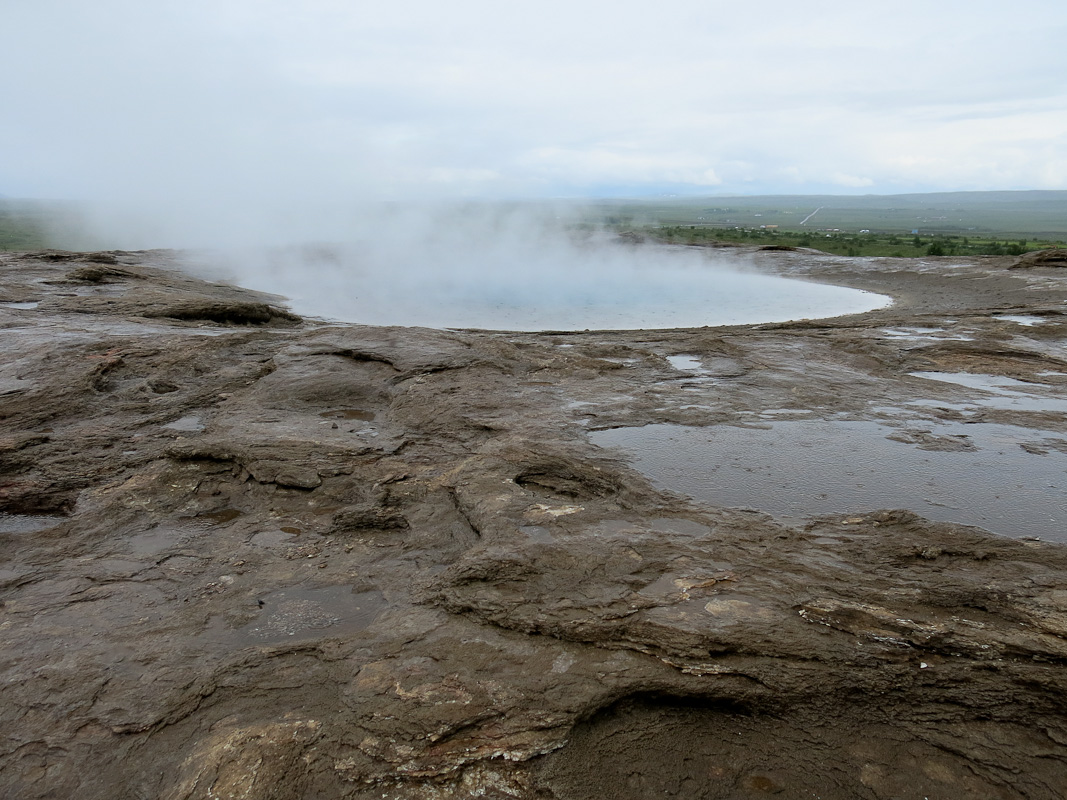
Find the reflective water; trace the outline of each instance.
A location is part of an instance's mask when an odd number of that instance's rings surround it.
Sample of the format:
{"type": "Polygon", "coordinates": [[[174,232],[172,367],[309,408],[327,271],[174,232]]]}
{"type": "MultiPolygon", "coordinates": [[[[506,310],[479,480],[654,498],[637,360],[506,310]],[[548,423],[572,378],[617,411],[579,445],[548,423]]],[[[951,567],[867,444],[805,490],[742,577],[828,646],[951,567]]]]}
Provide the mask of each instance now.
{"type": "Polygon", "coordinates": [[[857,290],[756,273],[736,258],[668,247],[580,246],[553,237],[517,242],[492,235],[455,247],[400,248],[402,252],[377,251],[372,243],[363,250],[332,250],[327,253],[271,253],[249,260],[249,266],[233,259],[236,283],[287,297],[296,313],[365,324],[528,331],[618,330],[678,328],[771,322],[859,313],[888,305],[890,298],[857,290]]]}
{"type": "Polygon", "coordinates": [[[1067,399],[1063,398],[1061,390],[1041,384],[1030,383],[1002,376],[974,373],[951,373],[930,371],[909,373],[915,377],[954,384],[979,391],[978,395],[968,399],[967,404],[991,408],[1020,411],[1043,411],[1067,413],[1067,399]],[[1051,396],[1053,391],[1058,396],[1051,396]]]}
{"type": "Polygon", "coordinates": [[[162,554],[168,550],[182,546],[201,533],[200,529],[164,525],[130,536],[126,541],[128,549],[133,553],[139,556],[153,556],[162,554]]]}
{"type": "Polygon", "coordinates": [[[885,338],[909,340],[935,340],[958,341],[973,341],[974,337],[963,334],[951,334],[942,328],[905,327],[882,329],[881,333],[885,338]]]}
{"type": "Polygon", "coordinates": [[[41,515],[13,514],[0,512],[0,533],[11,533],[15,534],[32,533],[52,528],[64,521],[65,518],[57,516],[41,515]]]}
{"type": "Polygon", "coordinates": [[[639,523],[627,520],[607,519],[587,529],[589,534],[608,537],[620,535],[627,536],[634,534],[653,533],[664,533],[676,535],[699,537],[709,534],[711,529],[706,525],[682,518],[657,518],[650,520],[646,520],[639,523]]]}
{"type": "Polygon", "coordinates": [[[1047,321],[1045,318],[1031,315],[996,315],[996,318],[999,319],[1013,322],[1020,325],[1029,327],[1039,325],[1047,321]]]}
{"type": "Polygon", "coordinates": [[[396,296],[382,286],[377,294],[371,285],[354,301],[338,305],[335,298],[309,297],[306,293],[293,297],[294,310],[348,321],[380,325],[415,325],[437,328],[469,328],[527,331],[550,330],[618,330],[676,328],[759,323],[859,313],[888,305],[886,297],[846,288],[800,282],[777,277],[709,269],[704,272],[666,271],[625,275],[625,283],[612,283],[571,274],[560,286],[551,283],[562,278],[547,276],[544,286],[525,278],[514,283],[506,275],[467,289],[434,280],[409,296],[396,296]]]}
{"type": "Polygon", "coordinates": [[[979,526],[1002,535],[1067,541],[1067,439],[1063,434],[1005,425],[948,423],[914,425],[914,431],[863,421],[783,420],[761,429],[726,426],[696,428],[665,424],[597,431],[589,435],[596,445],[620,448],[637,468],[659,486],[718,506],[754,508],[791,521],[827,513],[861,512],[886,508],[905,508],[932,519],[979,526]],[[947,452],[929,447],[952,447],[947,452]],[[892,434],[907,441],[888,439],[892,434]]]}
{"type": "Polygon", "coordinates": [[[334,636],[361,631],[371,625],[386,604],[382,593],[375,591],[354,593],[350,586],[331,586],[320,588],[292,587],[270,593],[259,599],[260,609],[257,619],[242,627],[228,632],[228,638],[241,642],[263,644],[334,636]]]}
{"type": "Polygon", "coordinates": [[[703,374],[706,372],[701,361],[698,357],[690,355],[675,355],[666,357],[668,361],[675,370],[690,372],[697,374],[703,374]]]}
{"type": "Polygon", "coordinates": [[[226,508],[216,511],[197,514],[195,517],[187,518],[202,523],[206,523],[214,525],[225,525],[241,517],[243,512],[234,508],[226,508]]]}
{"type": "Polygon", "coordinates": [[[882,329],[883,335],[888,338],[933,338],[933,335],[946,332],[942,328],[912,327],[899,327],[882,329]]]}
{"type": "Polygon", "coordinates": [[[165,429],[183,432],[200,432],[204,430],[205,426],[199,416],[193,415],[185,416],[161,426],[165,429]]]}

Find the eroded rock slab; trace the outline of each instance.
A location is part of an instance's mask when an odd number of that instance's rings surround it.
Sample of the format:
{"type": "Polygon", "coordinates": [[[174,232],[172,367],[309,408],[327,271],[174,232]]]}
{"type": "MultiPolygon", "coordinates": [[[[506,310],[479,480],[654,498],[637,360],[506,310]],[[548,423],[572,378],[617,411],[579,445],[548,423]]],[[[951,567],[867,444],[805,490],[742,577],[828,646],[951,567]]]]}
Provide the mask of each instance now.
{"type": "MultiPolygon", "coordinates": [[[[834,505],[833,513],[774,515],[768,498],[810,467],[794,458],[741,508],[695,498],[633,469],[625,453],[595,447],[589,431],[660,424],[691,432],[767,430],[784,421],[876,426],[887,441],[933,458],[998,459],[998,447],[1047,467],[1067,448],[1067,276],[1043,262],[1010,272],[1012,261],[842,259],[800,250],[758,254],[764,269],[894,295],[896,306],[856,317],[747,327],[547,335],[376,328],[297,319],[274,298],[176,273],[171,253],[0,254],[0,728],[0,782],[11,797],[308,798],[588,797],[1060,798],[1067,781],[1067,556],[1055,518],[1039,538],[1012,539],[1011,515],[1034,490],[1067,501],[1058,478],[1002,487],[1003,536],[908,511],[834,505]],[[1024,399],[980,387],[989,375],[1024,399]],[[967,380],[929,380],[929,373],[970,376],[967,380]]],[[[859,448],[847,456],[877,477],[879,467],[859,448]]],[[[709,459],[683,468],[713,475],[709,459]]]]}

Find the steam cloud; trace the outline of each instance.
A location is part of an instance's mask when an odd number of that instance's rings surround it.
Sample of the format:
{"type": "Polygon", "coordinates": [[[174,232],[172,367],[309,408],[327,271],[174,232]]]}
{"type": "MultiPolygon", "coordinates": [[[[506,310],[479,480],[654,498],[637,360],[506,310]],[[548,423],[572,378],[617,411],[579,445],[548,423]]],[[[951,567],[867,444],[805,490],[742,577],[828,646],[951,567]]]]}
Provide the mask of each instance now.
{"type": "Polygon", "coordinates": [[[198,269],[215,278],[223,264],[234,282],[290,297],[295,310],[304,314],[367,324],[516,330],[642,329],[750,323],[852,313],[884,305],[886,298],[842,288],[800,282],[754,273],[742,258],[714,255],[700,249],[624,243],[608,232],[576,225],[580,208],[521,206],[411,205],[366,211],[351,225],[352,236],[344,242],[209,251],[200,255],[198,269]]]}
{"type": "Polygon", "coordinates": [[[200,248],[197,270],[291,297],[297,311],[359,322],[518,328],[654,327],[755,321],[850,312],[873,302],[848,291],[789,285],[764,276],[739,275],[734,264],[693,252],[619,245],[598,234],[572,236],[575,207],[466,204],[458,199],[597,194],[603,185],[710,187],[782,152],[813,153],[825,130],[799,137],[800,114],[781,126],[757,117],[708,117],[707,109],[748,106],[752,91],[715,99],[733,83],[688,80],[693,73],[716,74],[712,53],[765,92],[788,74],[769,66],[773,81],[733,63],[760,64],[736,38],[752,28],[751,15],[681,3],[695,23],[671,25],[667,38],[653,38],[644,6],[596,0],[581,12],[571,3],[508,7],[477,0],[449,4],[413,2],[366,7],[326,0],[291,3],[280,0],[164,0],[160,2],[40,0],[4,8],[9,39],[0,51],[0,82],[8,123],[0,127],[0,193],[85,200],[87,211],[80,231],[68,232],[73,247],[200,248]],[[746,150],[755,138],[786,129],[789,136],[746,150]]]}

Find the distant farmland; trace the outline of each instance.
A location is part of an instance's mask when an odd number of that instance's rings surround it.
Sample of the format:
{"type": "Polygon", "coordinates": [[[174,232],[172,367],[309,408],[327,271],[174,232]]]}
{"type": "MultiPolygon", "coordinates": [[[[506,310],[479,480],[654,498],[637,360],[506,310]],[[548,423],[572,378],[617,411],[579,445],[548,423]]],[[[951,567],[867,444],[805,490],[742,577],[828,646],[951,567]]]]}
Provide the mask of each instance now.
{"type": "Polygon", "coordinates": [[[744,196],[666,199],[659,201],[605,201],[596,205],[597,212],[614,224],[662,226],[690,225],[699,227],[757,229],[767,225],[794,231],[828,231],[931,235],[981,236],[1058,240],[1067,239],[1067,191],[1014,191],[852,196],[815,195],[805,196],[744,196]]]}
{"type": "Polygon", "coordinates": [[[839,255],[893,257],[980,255],[1017,255],[1027,251],[1063,245],[1067,240],[1067,191],[1017,191],[1013,192],[973,192],[867,196],[732,196],[666,199],[658,201],[602,201],[591,208],[591,219],[621,231],[631,231],[662,242],[697,245],[738,244],[808,247],[839,255]]]}

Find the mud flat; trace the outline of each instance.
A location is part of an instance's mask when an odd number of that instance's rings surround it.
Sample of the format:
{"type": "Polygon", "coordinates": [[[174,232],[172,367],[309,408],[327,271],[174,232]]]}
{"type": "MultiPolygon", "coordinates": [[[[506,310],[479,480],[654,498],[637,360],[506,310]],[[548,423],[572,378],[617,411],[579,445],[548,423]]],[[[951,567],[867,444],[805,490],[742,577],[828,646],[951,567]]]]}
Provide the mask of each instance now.
{"type": "Polygon", "coordinates": [[[0,796],[27,798],[470,798],[1061,798],[1067,785],[1067,552],[1063,534],[1067,407],[1067,270],[1047,262],[847,259],[806,252],[756,253],[762,270],[892,295],[893,307],[831,320],[685,330],[556,334],[470,332],[332,324],[295,317],[274,298],[183,276],[166,252],[73,253],[0,254],[0,796]],[[639,438],[641,430],[678,443],[657,456],[639,438]]]}

